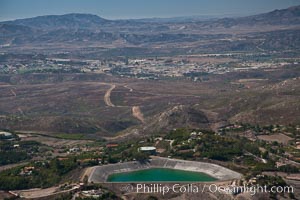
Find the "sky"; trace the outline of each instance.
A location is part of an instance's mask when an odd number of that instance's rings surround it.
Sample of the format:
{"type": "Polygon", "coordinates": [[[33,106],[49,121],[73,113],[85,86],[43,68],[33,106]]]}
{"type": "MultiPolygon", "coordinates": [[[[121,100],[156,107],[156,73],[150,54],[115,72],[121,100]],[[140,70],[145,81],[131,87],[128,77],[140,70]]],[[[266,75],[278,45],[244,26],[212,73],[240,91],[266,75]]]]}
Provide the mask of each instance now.
{"type": "Polygon", "coordinates": [[[221,16],[225,15],[238,16],[243,16],[267,12],[276,9],[286,8],[291,6],[300,5],[300,0],[0,0],[0,21],[32,17],[46,15],[57,15],[71,13],[82,13],[95,14],[101,17],[109,19],[123,19],[144,18],[163,17],[196,16],[221,16]]]}

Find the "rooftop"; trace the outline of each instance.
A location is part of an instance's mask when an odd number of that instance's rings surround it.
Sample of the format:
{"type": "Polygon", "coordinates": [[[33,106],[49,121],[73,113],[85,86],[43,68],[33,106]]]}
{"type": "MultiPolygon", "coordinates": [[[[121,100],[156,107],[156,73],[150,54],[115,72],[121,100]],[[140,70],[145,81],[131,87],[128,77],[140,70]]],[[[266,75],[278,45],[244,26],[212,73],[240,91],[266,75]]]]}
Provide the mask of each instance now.
{"type": "Polygon", "coordinates": [[[152,151],[156,150],[156,147],[152,147],[151,146],[147,147],[140,147],[139,150],[144,151],[152,151]]]}
{"type": "Polygon", "coordinates": [[[8,137],[12,136],[12,134],[8,132],[1,131],[0,134],[1,135],[6,136],[4,137],[8,137]]]}

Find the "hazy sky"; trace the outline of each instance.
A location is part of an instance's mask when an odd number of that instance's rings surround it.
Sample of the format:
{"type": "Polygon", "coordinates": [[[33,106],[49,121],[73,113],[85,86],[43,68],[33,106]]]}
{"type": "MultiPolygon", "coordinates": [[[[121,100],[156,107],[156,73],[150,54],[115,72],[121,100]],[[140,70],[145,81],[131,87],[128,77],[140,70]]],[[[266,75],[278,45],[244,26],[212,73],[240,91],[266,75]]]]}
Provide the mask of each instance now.
{"type": "Polygon", "coordinates": [[[295,5],[300,5],[300,0],[0,0],[0,21],[21,18],[31,17],[43,15],[74,13],[87,13],[96,14],[102,17],[110,19],[131,18],[166,17],[202,15],[246,15],[266,12],[276,9],[286,8],[295,5]]]}

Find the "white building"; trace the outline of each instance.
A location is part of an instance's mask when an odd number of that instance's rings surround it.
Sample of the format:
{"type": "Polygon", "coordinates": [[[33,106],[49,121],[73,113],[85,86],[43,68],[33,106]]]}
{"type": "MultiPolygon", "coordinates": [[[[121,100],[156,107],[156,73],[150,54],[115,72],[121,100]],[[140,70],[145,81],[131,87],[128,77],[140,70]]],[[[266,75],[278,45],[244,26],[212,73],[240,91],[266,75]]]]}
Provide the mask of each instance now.
{"type": "Polygon", "coordinates": [[[148,146],[150,147],[141,147],[137,150],[140,152],[148,152],[152,154],[155,154],[156,152],[156,147],[148,146]]]}

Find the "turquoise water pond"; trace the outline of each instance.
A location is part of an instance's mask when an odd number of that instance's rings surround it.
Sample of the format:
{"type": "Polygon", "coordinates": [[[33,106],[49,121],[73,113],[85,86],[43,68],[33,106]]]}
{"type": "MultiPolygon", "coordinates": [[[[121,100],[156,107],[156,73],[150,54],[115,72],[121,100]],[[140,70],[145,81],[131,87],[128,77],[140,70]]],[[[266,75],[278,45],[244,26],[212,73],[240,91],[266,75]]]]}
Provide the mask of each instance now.
{"type": "Polygon", "coordinates": [[[213,181],[218,180],[208,175],[203,173],[172,169],[158,168],[153,168],[149,169],[141,170],[130,172],[122,173],[118,173],[110,175],[107,180],[109,182],[156,182],[154,181],[161,182],[174,182],[202,182],[213,181]]]}

